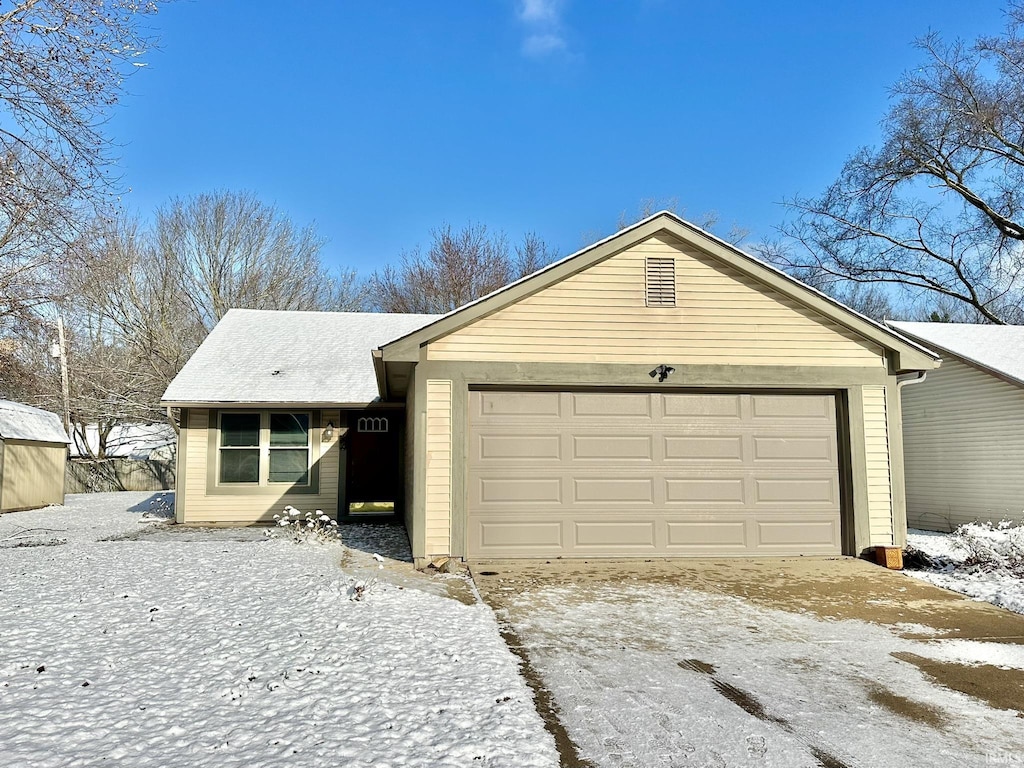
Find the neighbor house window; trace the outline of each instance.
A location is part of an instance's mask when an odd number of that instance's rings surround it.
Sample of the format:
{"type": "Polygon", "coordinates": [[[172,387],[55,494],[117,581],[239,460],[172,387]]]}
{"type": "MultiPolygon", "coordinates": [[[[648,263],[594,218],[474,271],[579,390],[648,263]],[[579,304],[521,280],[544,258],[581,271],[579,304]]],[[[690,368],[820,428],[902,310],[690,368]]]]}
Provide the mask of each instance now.
{"type": "Polygon", "coordinates": [[[676,307],[676,301],[675,258],[649,257],[646,260],[646,302],[648,307],[676,307]]]}
{"type": "Polygon", "coordinates": [[[219,423],[219,461],[218,484],[272,485],[277,484],[308,485],[311,465],[311,445],[310,412],[268,412],[246,413],[221,412],[219,423]]]}

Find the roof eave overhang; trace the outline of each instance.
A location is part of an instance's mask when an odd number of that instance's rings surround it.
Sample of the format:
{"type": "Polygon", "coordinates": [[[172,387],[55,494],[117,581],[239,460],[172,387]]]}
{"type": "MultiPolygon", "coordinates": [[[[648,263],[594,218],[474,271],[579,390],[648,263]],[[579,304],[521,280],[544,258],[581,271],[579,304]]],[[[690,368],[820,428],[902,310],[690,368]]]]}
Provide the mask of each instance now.
{"type": "Polygon", "coordinates": [[[390,405],[374,399],[369,401],[350,401],[346,402],[328,401],[265,401],[247,400],[243,401],[209,400],[184,401],[180,400],[161,400],[161,407],[178,408],[250,408],[267,409],[290,408],[323,409],[357,409],[371,407],[381,407],[390,405]]]}
{"type": "Polygon", "coordinates": [[[925,344],[933,346],[945,355],[980,371],[987,373],[1000,380],[1018,387],[1024,388],[1024,381],[1003,371],[980,362],[970,357],[954,351],[936,343],[923,338],[903,329],[899,329],[899,333],[913,339],[918,340],[925,344]]]}

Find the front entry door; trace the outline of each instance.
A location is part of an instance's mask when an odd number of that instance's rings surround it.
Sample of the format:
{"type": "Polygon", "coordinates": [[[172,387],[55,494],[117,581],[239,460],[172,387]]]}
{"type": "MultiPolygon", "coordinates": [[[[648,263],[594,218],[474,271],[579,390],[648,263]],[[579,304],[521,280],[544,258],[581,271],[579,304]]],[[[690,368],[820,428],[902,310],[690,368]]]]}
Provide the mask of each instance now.
{"type": "Polygon", "coordinates": [[[346,510],[342,510],[342,515],[394,515],[401,512],[403,486],[401,468],[404,412],[400,410],[368,410],[350,413],[347,443],[346,510]]]}

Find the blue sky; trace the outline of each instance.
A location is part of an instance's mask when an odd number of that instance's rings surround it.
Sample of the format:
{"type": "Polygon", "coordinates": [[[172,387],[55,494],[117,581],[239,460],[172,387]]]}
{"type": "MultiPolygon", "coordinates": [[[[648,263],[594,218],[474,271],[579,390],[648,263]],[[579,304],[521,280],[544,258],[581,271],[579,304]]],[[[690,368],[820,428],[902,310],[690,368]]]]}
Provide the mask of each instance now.
{"type": "Polygon", "coordinates": [[[368,274],[406,248],[428,242],[432,226],[478,221],[517,237],[534,230],[564,255],[580,247],[586,234],[611,233],[621,212],[635,212],[642,198],[676,199],[692,219],[710,210],[751,230],[751,241],[770,236],[785,214],[779,200],[822,190],[857,146],[875,141],[891,83],[921,60],[910,41],[930,29],[968,39],[1002,29],[1003,5],[989,0],[757,2],[671,2],[667,0],[430,0],[284,3],[265,0],[177,0],[147,22],[161,41],[146,67],[128,80],[128,92],[107,128],[118,143],[125,206],[146,216],[167,199],[215,189],[248,189],[303,223],[313,222],[328,239],[324,258],[368,274]]]}

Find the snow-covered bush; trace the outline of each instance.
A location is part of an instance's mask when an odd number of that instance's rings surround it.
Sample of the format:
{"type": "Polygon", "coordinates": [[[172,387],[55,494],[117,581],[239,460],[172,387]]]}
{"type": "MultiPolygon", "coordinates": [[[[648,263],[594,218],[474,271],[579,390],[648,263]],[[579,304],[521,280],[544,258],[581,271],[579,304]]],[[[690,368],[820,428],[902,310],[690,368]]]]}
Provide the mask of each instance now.
{"type": "Polygon", "coordinates": [[[1005,520],[998,523],[984,522],[976,522],[963,525],[956,529],[950,537],[950,542],[957,552],[964,556],[960,568],[974,568],[984,571],[1006,571],[1024,578],[1024,526],[1005,520]]]}
{"type": "Polygon", "coordinates": [[[303,512],[293,506],[289,505],[284,508],[283,514],[274,514],[277,528],[273,531],[267,531],[267,536],[275,536],[283,532],[297,542],[301,542],[309,540],[330,541],[340,541],[340,534],[337,522],[319,509],[314,512],[303,512]]]}
{"type": "Polygon", "coordinates": [[[349,579],[346,589],[346,594],[349,599],[355,601],[361,601],[371,593],[378,583],[377,577],[349,579]]]}

